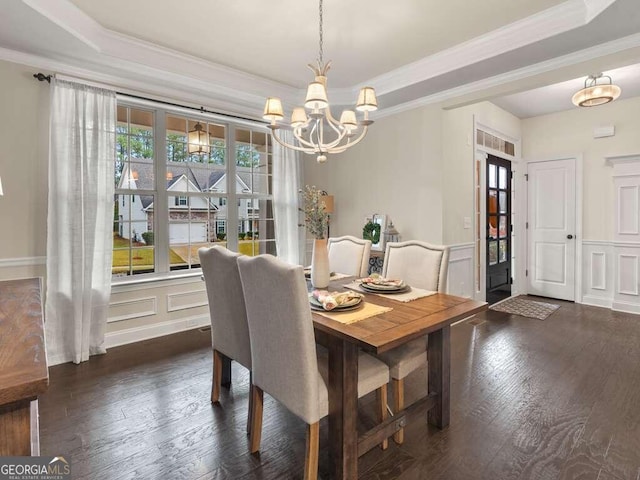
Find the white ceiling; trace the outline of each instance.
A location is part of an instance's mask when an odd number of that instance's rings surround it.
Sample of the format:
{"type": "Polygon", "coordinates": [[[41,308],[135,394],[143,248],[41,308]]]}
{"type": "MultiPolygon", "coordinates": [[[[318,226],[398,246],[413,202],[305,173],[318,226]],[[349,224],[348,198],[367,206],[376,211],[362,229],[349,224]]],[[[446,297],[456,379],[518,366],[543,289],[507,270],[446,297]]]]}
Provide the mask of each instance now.
{"type": "MultiPolygon", "coordinates": [[[[584,87],[585,77],[554,84],[519,93],[494,99],[492,102],[522,119],[576,108],[571,101],[573,94],[584,87]]],[[[630,98],[636,96],[640,96],[640,63],[604,72],[605,75],[611,76],[613,83],[621,87],[622,91],[620,99],[630,98]]]]}
{"type": "MultiPolygon", "coordinates": [[[[107,2],[91,0],[71,0],[81,10],[108,29],[224,65],[298,87],[304,87],[313,75],[305,66],[315,62],[318,50],[318,2],[311,0],[247,0],[239,1],[217,0],[191,0],[185,3],[150,0],[111,0],[107,2]]],[[[325,0],[324,5],[324,40],[325,60],[332,60],[331,85],[339,88],[354,85],[539,12],[560,3],[565,0],[485,0],[481,1],[449,0],[445,4],[437,0],[407,0],[392,2],[388,0],[325,0]]]]}
{"type": "MultiPolygon", "coordinates": [[[[317,53],[317,1],[283,0],[268,2],[261,0],[226,1],[220,0],[191,0],[182,3],[166,0],[112,0],[103,3],[92,0],[0,0],[0,58],[29,65],[46,73],[61,73],[112,85],[119,89],[186,102],[259,118],[265,96],[281,96],[287,109],[304,99],[304,86],[312,77],[305,64],[313,62],[317,53]]],[[[549,74],[571,65],[587,68],[590,63],[605,64],[607,69],[640,62],[640,11],[637,0],[450,0],[436,4],[434,0],[404,0],[398,3],[381,0],[325,0],[325,59],[334,61],[329,76],[331,104],[344,105],[354,102],[359,85],[370,84],[379,92],[380,117],[422,104],[443,102],[491,91],[484,99],[524,90],[514,85],[527,81],[527,89],[549,83],[549,74]],[[531,83],[543,75],[547,82],[531,83]]],[[[563,77],[556,75],[552,82],[570,79],[582,74],[582,70],[563,77]]],[[[507,108],[517,109],[516,100],[500,99],[507,108]]]]}

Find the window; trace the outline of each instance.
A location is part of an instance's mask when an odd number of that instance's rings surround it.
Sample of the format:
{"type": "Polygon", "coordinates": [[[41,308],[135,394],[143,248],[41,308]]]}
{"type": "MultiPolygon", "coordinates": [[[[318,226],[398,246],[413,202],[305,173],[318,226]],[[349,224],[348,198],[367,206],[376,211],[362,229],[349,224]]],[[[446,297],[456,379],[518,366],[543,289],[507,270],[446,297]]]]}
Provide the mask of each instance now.
{"type": "Polygon", "coordinates": [[[114,220],[112,274],[118,276],[156,272],[156,254],[153,240],[154,228],[153,218],[149,218],[148,206],[153,204],[157,194],[154,178],[154,115],[152,111],[119,106],[117,113],[117,130],[115,176],[115,187],[114,220]],[[139,195],[139,203],[133,200],[139,195]]]}
{"type": "Polygon", "coordinates": [[[216,243],[248,255],[275,252],[271,189],[272,181],[271,139],[261,126],[253,127],[219,120],[196,114],[198,118],[190,118],[161,107],[146,110],[120,103],[118,107],[118,133],[116,169],[116,197],[114,207],[114,254],[113,275],[119,276],[170,272],[176,270],[200,268],[197,249],[216,243]],[[201,156],[188,154],[188,134],[198,122],[210,139],[210,153],[201,156]],[[139,196],[139,202],[134,203],[133,196],[139,196]]]}

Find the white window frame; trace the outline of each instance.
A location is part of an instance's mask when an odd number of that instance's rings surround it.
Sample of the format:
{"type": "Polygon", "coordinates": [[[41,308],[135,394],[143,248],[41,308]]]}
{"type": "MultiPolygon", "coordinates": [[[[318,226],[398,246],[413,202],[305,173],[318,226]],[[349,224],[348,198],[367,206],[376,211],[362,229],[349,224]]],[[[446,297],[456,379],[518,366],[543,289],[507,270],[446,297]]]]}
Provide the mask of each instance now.
{"type": "MultiPolygon", "coordinates": [[[[243,198],[274,200],[272,194],[254,193],[235,193],[236,162],[231,160],[231,155],[235,150],[235,128],[246,128],[270,135],[268,128],[263,123],[232,119],[218,115],[202,113],[178,107],[172,107],[146,100],[139,100],[128,97],[118,97],[117,104],[124,107],[150,111],[154,117],[153,127],[154,135],[154,166],[155,190],[148,192],[154,195],[154,213],[153,224],[155,255],[154,273],[148,273],[118,277],[112,277],[112,285],[123,285],[199,275],[202,273],[200,267],[186,270],[171,270],[169,248],[169,198],[176,195],[165,187],[160,179],[166,179],[167,165],[166,116],[169,114],[206,122],[214,122],[225,127],[226,137],[225,165],[226,179],[226,193],[219,193],[225,199],[227,211],[225,221],[227,236],[226,240],[228,249],[238,251],[238,235],[228,235],[228,232],[239,231],[241,224],[239,217],[238,202],[243,198]]],[[[207,193],[216,197],[218,192],[212,191],[207,193]]],[[[116,194],[132,194],[131,191],[120,193],[116,190],[116,194]]],[[[136,191],[138,195],[147,193],[136,191]]]]}

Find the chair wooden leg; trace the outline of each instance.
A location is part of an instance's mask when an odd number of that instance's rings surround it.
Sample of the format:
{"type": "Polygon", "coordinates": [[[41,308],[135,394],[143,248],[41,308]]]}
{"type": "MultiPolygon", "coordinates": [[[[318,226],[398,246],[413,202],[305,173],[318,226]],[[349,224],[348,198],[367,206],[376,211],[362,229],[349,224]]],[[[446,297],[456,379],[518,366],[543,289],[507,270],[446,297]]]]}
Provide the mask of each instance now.
{"type": "Polygon", "coordinates": [[[258,452],[260,448],[263,411],[263,390],[257,386],[253,385],[251,389],[253,398],[251,416],[252,415],[250,437],[250,452],[254,453],[258,452]]]}
{"type": "Polygon", "coordinates": [[[222,375],[222,367],[223,361],[220,352],[214,349],[213,352],[213,376],[212,383],[211,402],[215,403],[219,402],[219,398],[221,385],[222,375]]]}
{"type": "MultiPolygon", "coordinates": [[[[378,421],[381,423],[386,420],[388,415],[387,406],[387,385],[383,385],[376,391],[377,403],[378,417],[378,421]]],[[[379,446],[383,449],[381,450],[386,450],[388,447],[388,440],[386,437],[379,446]]]]}
{"type": "Polygon", "coordinates": [[[319,421],[313,424],[307,425],[306,450],[304,480],[316,480],[318,475],[319,438],[319,421]]]}
{"type": "MultiPolygon", "coordinates": [[[[404,379],[392,379],[394,394],[394,414],[404,409],[404,379]]],[[[394,434],[394,441],[399,445],[403,444],[404,438],[404,429],[402,428],[394,434]]]]}
{"type": "Polygon", "coordinates": [[[249,396],[248,407],[247,424],[246,428],[247,434],[250,434],[251,430],[251,426],[253,406],[253,382],[252,373],[251,371],[249,372],[250,376],[250,383],[249,396]]]}

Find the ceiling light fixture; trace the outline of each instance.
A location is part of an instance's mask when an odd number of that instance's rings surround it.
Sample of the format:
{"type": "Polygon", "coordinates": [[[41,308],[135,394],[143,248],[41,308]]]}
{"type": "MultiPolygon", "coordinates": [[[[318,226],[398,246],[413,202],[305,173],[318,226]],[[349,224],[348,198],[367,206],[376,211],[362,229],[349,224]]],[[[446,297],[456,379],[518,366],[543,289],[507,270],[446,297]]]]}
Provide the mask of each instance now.
{"type": "Polygon", "coordinates": [[[367,86],[361,88],[356,103],[355,110],[363,113],[363,119],[357,122],[356,113],[352,110],[343,110],[339,120],[332,116],[326,90],[327,84],[327,73],[330,68],[331,61],[324,63],[323,56],[323,0],[319,0],[319,52],[316,66],[308,65],[315,75],[315,80],[308,85],[304,107],[298,107],[293,110],[290,123],[294,136],[297,141],[296,145],[290,144],[279,137],[277,131],[280,127],[276,122],[283,119],[284,115],[282,104],[280,98],[270,97],[266,101],[263,118],[269,121],[273,137],[281,146],[316,156],[319,163],[325,162],[328,154],[340,153],[361,141],[367,133],[368,126],[374,122],[368,118],[368,112],[377,110],[377,101],[374,88],[367,86]],[[304,108],[309,110],[308,116],[304,108]]]}
{"type": "Polygon", "coordinates": [[[188,154],[204,155],[210,153],[210,147],[207,133],[199,122],[195,124],[194,130],[188,132],[188,154]]]}
{"type": "Polygon", "coordinates": [[[612,80],[610,76],[603,75],[602,72],[594,75],[590,75],[585,79],[584,88],[575,93],[572,98],[574,105],[582,107],[589,107],[601,105],[608,103],[618,98],[621,93],[621,89],[616,85],[612,84],[612,80]]]}

